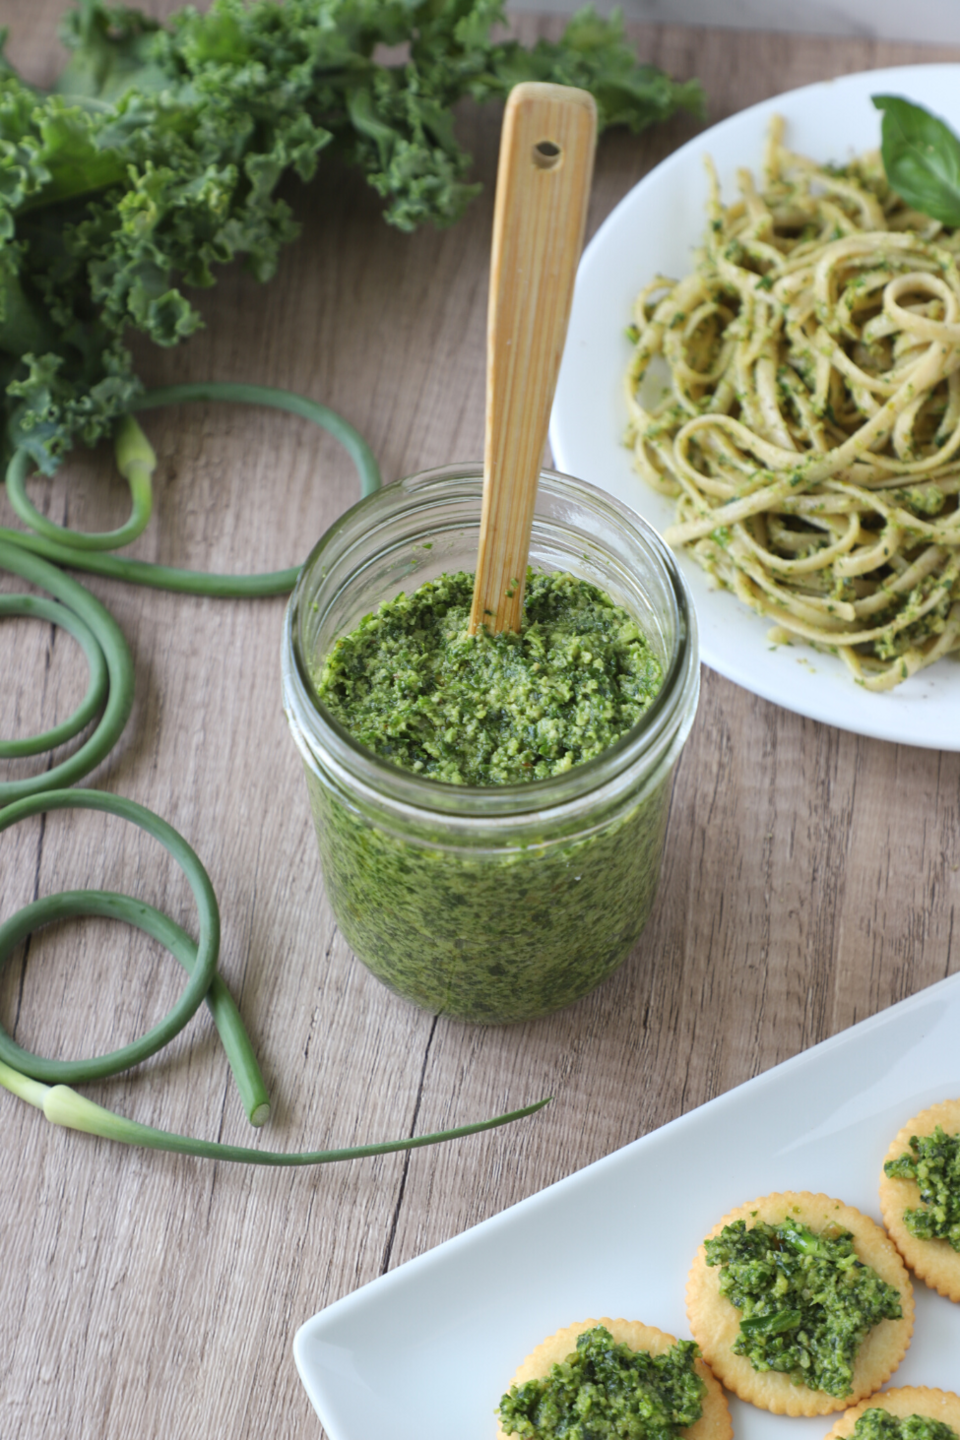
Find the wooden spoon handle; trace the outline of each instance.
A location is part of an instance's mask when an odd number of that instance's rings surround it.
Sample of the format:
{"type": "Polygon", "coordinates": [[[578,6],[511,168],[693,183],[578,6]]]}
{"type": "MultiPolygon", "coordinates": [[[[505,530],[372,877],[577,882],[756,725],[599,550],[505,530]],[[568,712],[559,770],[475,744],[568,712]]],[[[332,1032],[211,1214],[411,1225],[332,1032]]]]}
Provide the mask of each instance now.
{"type": "Polygon", "coordinates": [[[591,94],[571,87],[531,82],[517,85],[507,99],[500,149],[493,233],[488,324],[486,419],[483,498],[477,572],[470,625],[471,634],[482,624],[492,633],[519,629],[534,505],[551,407],[569,319],[575,275],[583,240],[595,149],[596,107],[591,94]]]}

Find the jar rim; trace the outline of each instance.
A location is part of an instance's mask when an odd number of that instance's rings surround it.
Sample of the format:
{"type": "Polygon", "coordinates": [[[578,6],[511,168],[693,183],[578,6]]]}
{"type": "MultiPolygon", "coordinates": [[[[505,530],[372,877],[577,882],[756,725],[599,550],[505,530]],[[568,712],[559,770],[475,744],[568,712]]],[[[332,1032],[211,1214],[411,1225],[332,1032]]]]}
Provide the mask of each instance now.
{"type": "Polygon", "coordinates": [[[318,566],[357,531],[369,534],[371,511],[381,523],[442,487],[446,499],[455,481],[467,482],[471,489],[482,484],[482,463],[465,462],[424,471],[391,484],[358,501],[331,525],[306,558],[285,613],[282,656],[284,707],[302,752],[305,746],[315,760],[318,747],[332,766],[367,791],[428,814],[492,819],[544,814],[615,784],[626,770],[657,767],[663,753],[673,753],[676,733],[696,699],[699,677],[696,617],[690,592],[674,556],[656,531],[635,512],[594,485],[549,469],[541,470],[539,485],[630,528],[660,572],[673,607],[673,647],[657,695],[637,723],[597,756],[554,776],[510,784],[478,786],[450,783],[399,767],[358,742],[317,696],[300,645],[299,611],[318,566]]]}

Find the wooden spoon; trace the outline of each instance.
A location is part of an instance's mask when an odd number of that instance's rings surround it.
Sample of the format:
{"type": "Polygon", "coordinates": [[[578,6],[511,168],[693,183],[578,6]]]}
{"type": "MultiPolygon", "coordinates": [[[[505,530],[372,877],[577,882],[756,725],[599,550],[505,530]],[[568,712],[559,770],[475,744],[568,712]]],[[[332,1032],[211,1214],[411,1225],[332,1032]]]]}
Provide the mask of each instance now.
{"type": "Polygon", "coordinates": [[[490,633],[519,629],[535,499],[550,412],[571,309],[574,280],[583,240],[595,149],[596,107],[591,94],[572,87],[532,82],[518,84],[508,96],[500,146],[492,247],[488,326],[484,484],[477,569],[469,633],[482,624],[490,633]]]}

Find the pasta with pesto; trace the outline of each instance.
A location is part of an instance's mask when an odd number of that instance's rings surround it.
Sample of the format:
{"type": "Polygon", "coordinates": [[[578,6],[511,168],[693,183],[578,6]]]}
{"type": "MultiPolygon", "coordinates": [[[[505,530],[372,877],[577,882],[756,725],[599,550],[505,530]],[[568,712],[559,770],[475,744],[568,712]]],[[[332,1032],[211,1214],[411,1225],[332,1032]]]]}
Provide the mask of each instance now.
{"type": "Polygon", "coordinates": [[[630,416],[627,436],[640,474],[660,492],[677,498],[676,520],[664,536],[672,546],[685,546],[717,582],[774,623],[774,641],[802,640],[841,655],[860,684],[883,691],[948,655],[960,656],[960,235],[906,207],[886,182],[879,155],[863,157],[842,168],[823,167],[784,148],[781,120],[768,135],[760,184],[745,170],[738,173],[739,199],[725,207],[711,164],[706,237],[692,274],[679,281],[656,276],[635,301],[626,389],[630,416]]]}

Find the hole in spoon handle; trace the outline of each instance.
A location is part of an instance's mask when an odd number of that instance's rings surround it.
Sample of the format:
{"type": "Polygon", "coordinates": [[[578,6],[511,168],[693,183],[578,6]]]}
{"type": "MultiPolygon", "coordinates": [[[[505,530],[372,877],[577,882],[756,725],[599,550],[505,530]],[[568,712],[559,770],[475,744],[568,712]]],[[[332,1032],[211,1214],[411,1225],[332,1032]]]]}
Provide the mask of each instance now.
{"type": "Polygon", "coordinates": [[[535,165],[543,169],[550,169],[555,168],[561,163],[563,155],[562,148],[553,141],[549,140],[542,140],[533,147],[533,160],[535,165]]]}

